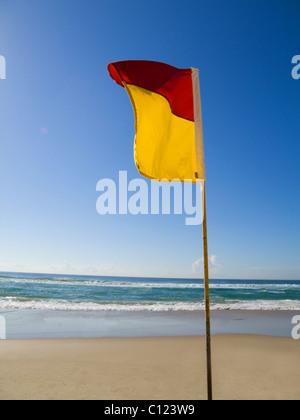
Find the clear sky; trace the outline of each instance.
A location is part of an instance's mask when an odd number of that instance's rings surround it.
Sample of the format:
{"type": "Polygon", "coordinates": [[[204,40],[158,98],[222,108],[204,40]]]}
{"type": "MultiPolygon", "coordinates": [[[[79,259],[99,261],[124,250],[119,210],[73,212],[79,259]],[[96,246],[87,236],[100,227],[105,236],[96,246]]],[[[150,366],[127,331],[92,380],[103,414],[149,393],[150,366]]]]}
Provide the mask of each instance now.
{"type": "Polygon", "coordinates": [[[100,216],[96,211],[96,183],[103,178],[117,179],[120,170],[127,170],[129,179],[140,178],[133,160],[134,119],[132,108],[126,92],[109,77],[106,66],[109,62],[132,59],[142,59],[160,61],[182,68],[196,67],[200,69],[200,76],[207,176],[208,243],[210,258],[210,273],[212,278],[300,279],[300,155],[300,81],[292,78],[292,57],[300,54],[300,0],[154,0],[148,1],[130,0],[0,0],[0,55],[5,56],[7,80],[0,80],[0,271],[18,271],[81,274],[187,277],[202,277],[202,226],[185,226],[183,215],[114,215],[100,216]]]}

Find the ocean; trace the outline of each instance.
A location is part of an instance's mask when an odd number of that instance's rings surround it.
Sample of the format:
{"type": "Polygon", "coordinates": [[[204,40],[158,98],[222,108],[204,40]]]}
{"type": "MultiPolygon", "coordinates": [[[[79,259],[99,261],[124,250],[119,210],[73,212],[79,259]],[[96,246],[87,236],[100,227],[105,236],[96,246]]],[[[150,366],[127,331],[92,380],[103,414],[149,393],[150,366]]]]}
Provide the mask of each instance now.
{"type": "MultiPolygon", "coordinates": [[[[195,311],[204,309],[204,291],[203,280],[189,279],[138,278],[43,274],[31,273],[8,273],[0,272],[0,311],[11,310],[25,310],[29,309],[63,311],[112,311],[125,312],[145,311],[156,312],[179,311],[195,311]]],[[[210,280],[210,286],[211,310],[281,310],[300,311],[300,281],[274,280],[210,280]]]]}

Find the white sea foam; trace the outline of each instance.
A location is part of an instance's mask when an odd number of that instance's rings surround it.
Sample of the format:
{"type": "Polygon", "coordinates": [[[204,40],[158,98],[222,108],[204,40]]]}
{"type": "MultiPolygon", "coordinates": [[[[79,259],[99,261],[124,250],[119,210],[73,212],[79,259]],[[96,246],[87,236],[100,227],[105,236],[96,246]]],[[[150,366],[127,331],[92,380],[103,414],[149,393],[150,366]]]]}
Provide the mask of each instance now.
{"type": "Polygon", "coordinates": [[[54,285],[65,285],[79,286],[108,287],[113,287],[136,288],[186,288],[190,289],[197,288],[204,288],[203,284],[196,284],[191,283],[187,284],[183,283],[157,283],[145,282],[113,281],[109,281],[89,280],[79,281],[67,279],[59,279],[55,280],[45,279],[32,279],[10,278],[12,279],[5,279],[11,283],[33,284],[54,285]]]}
{"type": "MultiPolygon", "coordinates": [[[[163,288],[196,289],[204,289],[204,283],[185,283],[163,282],[146,282],[107,280],[74,280],[69,278],[47,279],[6,278],[4,279],[0,279],[0,285],[2,280],[11,283],[33,284],[74,286],[93,287],[139,288],[163,288]]],[[[281,291],[292,290],[296,290],[300,291],[300,285],[292,283],[283,283],[285,284],[269,282],[271,283],[239,283],[238,281],[235,283],[211,283],[210,288],[213,289],[238,289],[243,290],[247,289],[260,290],[264,289],[268,290],[281,289],[281,291]]]]}
{"type": "MultiPolygon", "coordinates": [[[[121,311],[140,311],[165,312],[172,311],[196,311],[205,309],[203,302],[165,302],[155,303],[133,304],[125,304],[86,302],[72,302],[65,300],[30,300],[26,301],[13,298],[8,298],[4,299],[0,299],[0,310],[39,310],[74,311],[121,311]]],[[[255,301],[243,301],[228,303],[211,303],[211,310],[288,310],[299,311],[300,307],[300,301],[284,300],[257,300],[255,301]]]]}

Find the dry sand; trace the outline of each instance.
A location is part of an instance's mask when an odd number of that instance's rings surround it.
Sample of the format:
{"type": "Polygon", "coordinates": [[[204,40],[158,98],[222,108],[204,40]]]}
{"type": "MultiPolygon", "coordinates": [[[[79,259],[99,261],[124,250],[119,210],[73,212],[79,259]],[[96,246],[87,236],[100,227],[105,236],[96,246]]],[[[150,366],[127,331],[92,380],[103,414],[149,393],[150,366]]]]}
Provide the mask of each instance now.
{"type": "MultiPolygon", "coordinates": [[[[17,399],[56,399],[142,400],[166,399],[206,399],[205,341],[203,337],[164,337],[162,338],[128,338],[18,340],[0,341],[0,400],[17,399]]],[[[212,337],[213,355],[213,386],[215,399],[300,399],[300,342],[287,338],[238,335],[222,335],[212,337]]]]}

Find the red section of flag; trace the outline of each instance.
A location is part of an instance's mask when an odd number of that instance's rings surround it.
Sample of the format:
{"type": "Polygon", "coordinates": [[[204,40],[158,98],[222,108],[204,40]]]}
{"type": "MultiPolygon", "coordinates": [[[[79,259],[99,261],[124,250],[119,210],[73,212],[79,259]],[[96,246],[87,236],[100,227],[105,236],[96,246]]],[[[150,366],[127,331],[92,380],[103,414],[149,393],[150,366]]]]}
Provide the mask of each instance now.
{"type": "Polygon", "coordinates": [[[111,76],[117,83],[123,87],[123,81],[129,84],[131,84],[162,95],[168,100],[173,114],[179,117],[194,121],[193,87],[192,82],[192,73],[191,69],[179,69],[167,64],[151,61],[133,60],[112,63],[108,65],[108,69],[111,76]]]}

